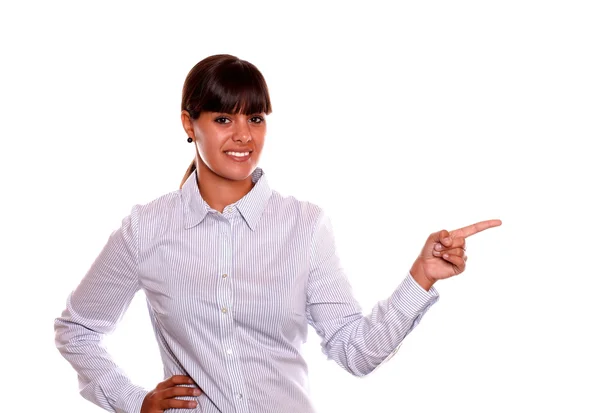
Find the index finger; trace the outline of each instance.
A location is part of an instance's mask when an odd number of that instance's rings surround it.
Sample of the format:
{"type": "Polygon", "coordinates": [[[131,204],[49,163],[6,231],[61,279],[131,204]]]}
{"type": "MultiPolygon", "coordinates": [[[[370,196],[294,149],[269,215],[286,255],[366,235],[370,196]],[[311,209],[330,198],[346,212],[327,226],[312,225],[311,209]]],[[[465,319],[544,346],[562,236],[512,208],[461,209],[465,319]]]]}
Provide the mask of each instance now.
{"type": "Polygon", "coordinates": [[[462,228],[451,231],[451,236],[463,237],[464,238],[471,236],[477,233],[485,230],[490,228],[499,226],[502,224],[501,220],[496,219],[494,220],[488,220],[479,222],[462,228]]]}

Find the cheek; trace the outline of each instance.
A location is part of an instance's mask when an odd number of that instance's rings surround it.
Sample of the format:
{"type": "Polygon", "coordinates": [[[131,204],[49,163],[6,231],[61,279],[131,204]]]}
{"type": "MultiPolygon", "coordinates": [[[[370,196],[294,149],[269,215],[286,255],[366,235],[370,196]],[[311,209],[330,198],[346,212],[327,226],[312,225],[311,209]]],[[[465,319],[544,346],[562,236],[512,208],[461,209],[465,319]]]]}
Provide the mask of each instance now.
{"type": "Polygon", "coordinates": [[[264,142],[262,139],[261,141],[257,141],[255,144],[255,148],[260,152],[262,152],[264,146],[264,142]]]}
{"type": "Polygon", "coordinates": [[[265,141],[265,134],[263,133],[261,134],[256,134],[259,136],[255,136],[254,139],[254,144],[257,150],[262,151],[265,141]]]}
{"type": "Polygon", "coordinates": [[[221,145],[219,141],[214,139],[208,139],[204,138],[206,139],[199,140],[197,146],[198,151],[203,160],[207,161],[216,158],[221,151],[221,145]]]}

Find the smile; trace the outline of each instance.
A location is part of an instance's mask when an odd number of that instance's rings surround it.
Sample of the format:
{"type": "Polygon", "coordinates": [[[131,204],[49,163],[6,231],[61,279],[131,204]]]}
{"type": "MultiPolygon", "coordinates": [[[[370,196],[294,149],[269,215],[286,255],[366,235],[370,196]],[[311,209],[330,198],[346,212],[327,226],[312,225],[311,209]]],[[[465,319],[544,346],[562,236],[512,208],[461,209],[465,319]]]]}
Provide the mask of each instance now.
{"type": "Polygon", "coordinates": [[[224,153],[228,156],[228,158],[236,162],[244,162],[248,161],[251,157],[251,151],[241,152],[232,151],[228,151],[224,153]]]}

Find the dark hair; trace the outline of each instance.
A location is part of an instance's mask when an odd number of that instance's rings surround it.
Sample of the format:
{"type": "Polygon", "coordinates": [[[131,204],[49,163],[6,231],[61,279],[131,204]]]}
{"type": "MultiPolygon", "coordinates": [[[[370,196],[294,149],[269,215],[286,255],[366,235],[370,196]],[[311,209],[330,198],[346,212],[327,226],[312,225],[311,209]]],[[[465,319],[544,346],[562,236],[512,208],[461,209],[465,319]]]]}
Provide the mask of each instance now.
{"type": "MultiPolygon", "coordinates": [[[[227,113],[242,113],[248,115],[255,113],[263,113],[270,114],[272,110],[269,94],[266,82],[260,71],[252,64],[229,54],[218,54],[206,58],[197,63],[189,72],[183,85],[181,109],[187,111],[192,119],[197,119],[203,111],[227,113]]],[[[185,174],[180,186],[184,183],[197,167],[193,159],[185,174]]]]}

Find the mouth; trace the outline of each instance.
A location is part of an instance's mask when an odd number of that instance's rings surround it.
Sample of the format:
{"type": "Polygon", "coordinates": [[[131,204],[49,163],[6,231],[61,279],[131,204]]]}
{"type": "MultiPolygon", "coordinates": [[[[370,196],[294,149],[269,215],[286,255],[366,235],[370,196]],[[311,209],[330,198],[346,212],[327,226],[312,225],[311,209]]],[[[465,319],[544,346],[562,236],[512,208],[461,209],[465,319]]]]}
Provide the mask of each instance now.
{"type": "Polygon", "coordinates": [[[251,158],[252,151],[244,151],[240,152],[234,151],[226,151],[225,154],[231,159],[237,162],[242,162],[246,161],[251,158]]]}

